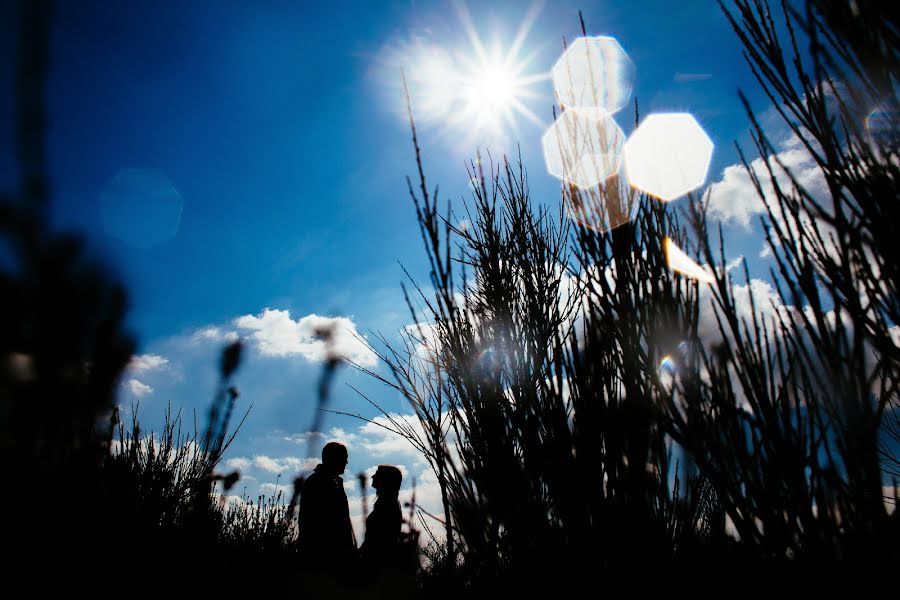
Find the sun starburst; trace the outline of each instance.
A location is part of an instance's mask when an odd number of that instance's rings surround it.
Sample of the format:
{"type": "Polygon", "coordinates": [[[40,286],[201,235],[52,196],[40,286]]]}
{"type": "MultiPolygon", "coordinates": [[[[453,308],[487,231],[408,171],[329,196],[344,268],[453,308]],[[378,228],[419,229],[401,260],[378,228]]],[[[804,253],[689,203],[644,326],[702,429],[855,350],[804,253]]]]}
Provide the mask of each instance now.
{"type": "Polygon", "coordinates": [[[475,146],[506,146],[518,133],[522,122],[531,122],[540,127],[546,126],[526,104],[538,96],[533,88],[536,83],[550,78],[548,72],[532,72],[537,50],[524,53],[525,42],[541,6],[533,3],[521,22],[510,44],[504,45],[497,39],[488,45],[479,34],[465,5],[457,4],[457,15],[465,36],[464,42],[450,49],[418,37],[395,48],[393,58],[403,66],[415,118],[419,121],[435,125],[446,139],[452,139],[459,149],[470,153],[475,146]]]}

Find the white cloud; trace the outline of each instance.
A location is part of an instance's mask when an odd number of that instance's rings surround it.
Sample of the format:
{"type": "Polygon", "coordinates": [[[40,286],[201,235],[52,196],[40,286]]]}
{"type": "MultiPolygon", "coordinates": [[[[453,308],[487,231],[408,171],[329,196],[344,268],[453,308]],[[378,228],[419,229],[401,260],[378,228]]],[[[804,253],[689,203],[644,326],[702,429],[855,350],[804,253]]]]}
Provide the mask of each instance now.
{"type": "Polygon", "coordinates": [[[136,379],[132,378],[126,382],[126,388],[134,395],[138,397],[145,397],[153,392],[153,388],[150,386],[143,383],[136,379]]]}
{"type": "Polygon", "coordinates": [[[313,458],[303,458],[291,456],[279,458],[274,458],[264,455],[256,455],[251,458],[241,457],[232,458],[226,461],[226,465],[243,472],[251,469],[257,469],[268,473],[277,474],[289,475],[311,470],[317,465],[319,461],[313,458]]]}
{"type": "Polygon", "coordinates": [[[338,427],[333,427],[327,433],[309,432],[290,434],[283,432],[274,432],[268,437],[273,437],[294,444],[307,444],[311,443],[322,444],[332,441],[339,442],[351,450],[357,441],[357,435],[338,427]]]}
{"type": "Polygon", "coordinates": [[[224,499],[224,503],[227,508],[233,508],[237,510],[245,510],[248,508],[248,504],[245,499],[238,495],[231,494],[223,496],[224,499]]]}
{"type": "MultiPolygon", "coordinates": [[[[736,313],[739,320],[746,320],[748,324],[752,323],[753,314],[752,310],[754,302],[758,318],[770,319],[777,316],[783,311],[793,308],[784,304],[773,285],[766,280],[753,278],[748,284],[735,284],[732,289],[732,294],[736,313]]],[[[700,286],[700,312],[698,326],[698,337],[707,345],[721,341],[721,333],[715,317],[715,307],[711,289],[707,286],[700,286]]],[[[772,333],[771,323],[766,323],[772,333]]]]}
{"type": "Polygon", "coordinates": [[[358,364],[371,367],[377,364],[377,358],[373,351],[361,340],[354,323],[347,317],[327,317],[311,314],[294,321],[290,315],[290,311],[265,308],[258,316],[246,315],[236,318],[234,323],[238,328],[249,331],[250,338],[263,355],[283,357],[299,355],[312,362],[319,362],[325,360],[329,354],[344,357],[358,364]],[[332,339],[328,343],[323,337],[323,332],[331,331],[332,339]]]}
{"type": "MultiPolygon", "coordinates": [[[[375,457],[380,457],[401,455],[410,459],[414,462],[423,462],[424,458],[408,439],[384,428],[396,428],[386,416],[380,416],[362,426],[359,431],[361,448],[375,457]]],[[[418,418],[412,415],[391,414],[391,418],[400,423],[402,427],[411,429],[423,440],[427,439],[423,428],[418,418]]]]}
{"type": "Polygon", "coordinates": [[[726,272],[729,272],[739,266],[744,262],[744,255],[740,255],[735,258],[727,263],[725,269],[726,272]]]}
{"type": "Polygon", "coordinates": [[[219,327],[210,325],[202,328],[196,331],[191,338],[193,342],[216,341],[224,341],[231,342],[236,341],[239,337],[238,333],[234,331],[226,331],[219,327]]]}
{"type": "Polygon", "coordinates": [[[410,349],[415,357],[422,361],[434,361],[438,355],[440,350],[439,346],[440,342],[437,324],[432,322],[418,322],[407,325],[404,329],[404,334],[409,343],[410,349]]]}
{"type": "MultiPolygon", "coordinates": [[[[777,201],[773,179],[769,174],[765,161],[760,157],[751,161],[749,170],[742,164],[730,165],[723,170],[722,178],[709,187],[709,215],[727,223],[734,223],[749,231],[754,216],[767,213],[766,204],[771,205],[776,220],[783,221],[777,201]],[[752,182],[751,171],[759,180],[764,197],[760,197],[752,182]]],[[[828,197],[828,188],[823,173],[807,150],[796,137],[791,137],[781,144],[781,151],[768,157],[773,169],[774,179],[782,190],[791,191],[791,186],[787,173],[791,173],[802,188],[814,198],[821,199],[828,197]]]]}
{"type": "Polygon", "coordinates": [[[252,463],[252,460],[242,457],[235,457],[237,458],[232,458],[225,461],[225,465],[230,468],[243,472],[249,469],[252,463]]]}
{"type": "MultiPolygon", "coordinates": [[[[406,482],[410,479],[409,472],[406,466],[401,464],[397,465],[393,465],[401,472],[402,481],[406,482]]],[[[381,463],[370,466],[364,471],[367,477],[367,481],[371,482],[374,475],[381,463]]]]}
{"type": "Polygon", "coordinates": [[[169,360],[161,355],[151,354],[145,354],[143,355],[133,355],[128,365],[129,370],[136,374],[142,374],[150,371],[161,370],[169,366],[169,360]]]}
{"type": "Polygon", "coordinates": [[[260,490],[265,494],[274,496],[279,493],[284,497],[289,499],[293,494],[293,486],[291,485],[265,483],[260,485],[260,490]]]}

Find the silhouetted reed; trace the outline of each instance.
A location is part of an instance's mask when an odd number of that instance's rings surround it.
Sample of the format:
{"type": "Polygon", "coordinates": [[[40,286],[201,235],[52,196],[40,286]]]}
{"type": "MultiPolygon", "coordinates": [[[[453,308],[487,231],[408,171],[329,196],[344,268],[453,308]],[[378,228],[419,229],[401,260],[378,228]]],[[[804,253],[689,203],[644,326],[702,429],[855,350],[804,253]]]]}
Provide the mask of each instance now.
{"type": "Polygon", "coordinates": [[[399,346],[383,337],[379,355],[391,374],[369,373],[403,394],[418,417],[420,429],[386,414],[394,428],[425,455],[438,478],[443,502],[444,546],[432,555],[430,592],[575,589],[582,585],[662,592],[690,576],[685,588],[705,592],[740,581],[744,591],[847,593],[883,588],[898,554],[898,516],[886,509],[897,493],[885,491],[897,473],[898,376],[896,255],[891,234],[898,202],[896,23],[856,4],[808,2],[805,14],[786,7],[782,13],[791,40],[778,41],[774,19],[765,3],[738,0],[729,18],[744,46],[751,68],[790,130],[822,171],[830,198],[815,198],[793,174],[779,175],[777,151],[752,113],[754,139],[768,173],[749,171],[768,208],[762,224],[777,267],[771,275],[783,308],[769,309],[770,298],[755,297],[744,265],[750,311],[738,304],[721,243],[713,250],[702,200],[691,197],[686,231],[667,205],[638,195],[617,177],[589,191],[565,187],[560,211],[532,205],[522,164],[472,162],[468,175],[478,185],[462,211],[442,210],[426,182],[414,124],[411,120],[419,183],[408,182],[430,267],[430,290],[416,286],[406,295],[413,321],[399,346]],[[698,252],[717,273],[705,308],[698,284],[667,269],[663,239],[698,252]],[[881,140],[861,126],[859,107],[887,106],[881,140]],[[719,335],[700,339],[699,319],[715,319],[719,335]],[[774,179],[774,197],[766,197],[760,178],[774,179]],[[610,230],[619,215],[634,212],[630,221],[610,230]],[[798,49],[811,47],[811,70],[798,49]]]}

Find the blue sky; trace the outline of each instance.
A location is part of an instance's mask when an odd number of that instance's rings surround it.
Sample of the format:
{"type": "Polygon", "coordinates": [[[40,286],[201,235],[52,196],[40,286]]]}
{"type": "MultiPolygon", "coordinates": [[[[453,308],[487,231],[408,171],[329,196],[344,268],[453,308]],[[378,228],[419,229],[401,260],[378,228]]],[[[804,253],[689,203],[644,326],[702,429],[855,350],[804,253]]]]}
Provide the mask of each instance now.
{"type": "MultiPolygon", "coordinates": [[[[53,227],[83,233],[93,254],[121,277],[130,291],[129,323],[144,358],[126,376],[120,402],[141,401],[141,419],[157,428],[167,403],[204,414],[213,391],[217,353],[230,336],[248,339],[246,360],[238,378],[242,406],[255,406],[229,454],[232,465],[243,467],[247,492],[270,491],[307,465],[303,435],[311,420],[321,352],[308,337],[313,315],[345,318],[363,336],[378,330],[389,335],[411,322],[400,292],[401,262],[421,281],[427,280],[421,243],[404,178],[416,170],[407,123],[402,116],[397,51],[415,41],[463,55],[472,50],[457,5],[447,2],[367,2],[331,4],[307,2],[69,2],[59,2],[54,31],[48,98],[53,227]]],[[[508,49],[527,14],[533,17],[520,53],[531,57],[523,72],[545,75],[562,52],[562,40],[580,36],[577,10],[582,9],[589,34],[615,36],[634,62],[640,113],[686,111],[695,115],[715,144],[708,184],[725,179],[715,206],[726,225],[729,258],[745,255],[755,276],[763,276],[771,264],[759,255],[762,241],[753,215],[760,211],[736,162],[734,139],[748,145],[747,119],[736,95],[741,87],[759,112],[768,108],[752,80],[736,38],[714,1],[679,2],[484,2],[467,7],[475,30],[484,43],[508,49]]],[[[455,202],[468,195],[465,162],[480,145],[498,156],[520,146],[536,202],[558,203],[559,183],[544,170],[539,138],[552,121],[553,89],[548,77],[529,87],[535,96],[525,102],[543,124],[521,119],[501,136],[441,127],[442,123],[421,121],[420,138],[428,180],[455,202]]],[[[392,461],[427,483],[420,458],[379,429],[349,418],[328,416],[325,427],[350,444],[349,474],[392,461]]],[[[11,153],[16,6],[1,9],[0,188],[15,189],[17,169],[11,153]]],[[[399,397],[360,373],[342,369],[333,388],[332,408],[373,416],[377,413],[343,384],[352,383],[390,412],[410,413],[399,397]]],[[[616,116],[627,134],[634,129],[630,106],[616,116]]],[[[348,350],[370,360],[345,337],[348,350]]]]}

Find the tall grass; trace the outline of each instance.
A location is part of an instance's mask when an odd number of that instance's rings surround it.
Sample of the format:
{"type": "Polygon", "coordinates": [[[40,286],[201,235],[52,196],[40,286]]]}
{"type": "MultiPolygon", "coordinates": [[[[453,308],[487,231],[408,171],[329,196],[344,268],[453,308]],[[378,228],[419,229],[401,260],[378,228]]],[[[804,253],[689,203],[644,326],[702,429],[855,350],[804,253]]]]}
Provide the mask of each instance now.
{"type": "Polygon", "coordinates": [[[738,0],[726,15],[743,44],[752,70],[787,126],[823,172],[829,197],[815,198],[794,175],[776,167],[779,152],[748,108],[763,174],[742,157],[768,210],[761,222],[777,266],[771,275],[783,308],[769,311],[771,299],[751,296],[749,315],[739,304],[721,242],[710,235],[703,199],[690,198],[685,230],[674,211],[611,178],[591,192],[565,187],[560,211],[533,205],[522,165],[473,162],[468,175],[480,183],[462,211],[443,210],[427,185],[413,122],[419,185],[409,185],[430,266],[430,289],[415,286],[406,295],[414,323],[399,347],[385,339],[381,357],[390,375],[371,374],[404,394],[425,433],[397,420],[392,425],[424,453],[439,479],[446,539],[437,573],[459,588],[556,589],[591,584],[611,589],[637,586],[661,592],[692,575],[688,588],[710,591],[733,578],[745,589],[848,593],[882,588],[898,557],[898,516],[885,508],[897,495],[886,491],[897,471],[898,346],[891,336],[897,325],[896,255],[890,233],[898,198],[896,81],[898,24],[865,7],[858,18],[842,3],[808,3],[804,13],[784,6],[779,26],[766,3],[738,0]],[[665,237],[696,251],[717,273],[709,292],[667,269],[663,249],[665,237]],[[882,106],[888,123],[878,138],[861,126],[860,107],[882,106]],[[713,317],[718,333],[701,340],[698,323],[713,317]],[[617,214],[633,212],[629,223],[609,229],[617,214]],[[777,39],[783,25],[790,39],[777,39]],[[798,49],[809,45],[810,60],[798,49]]]}

